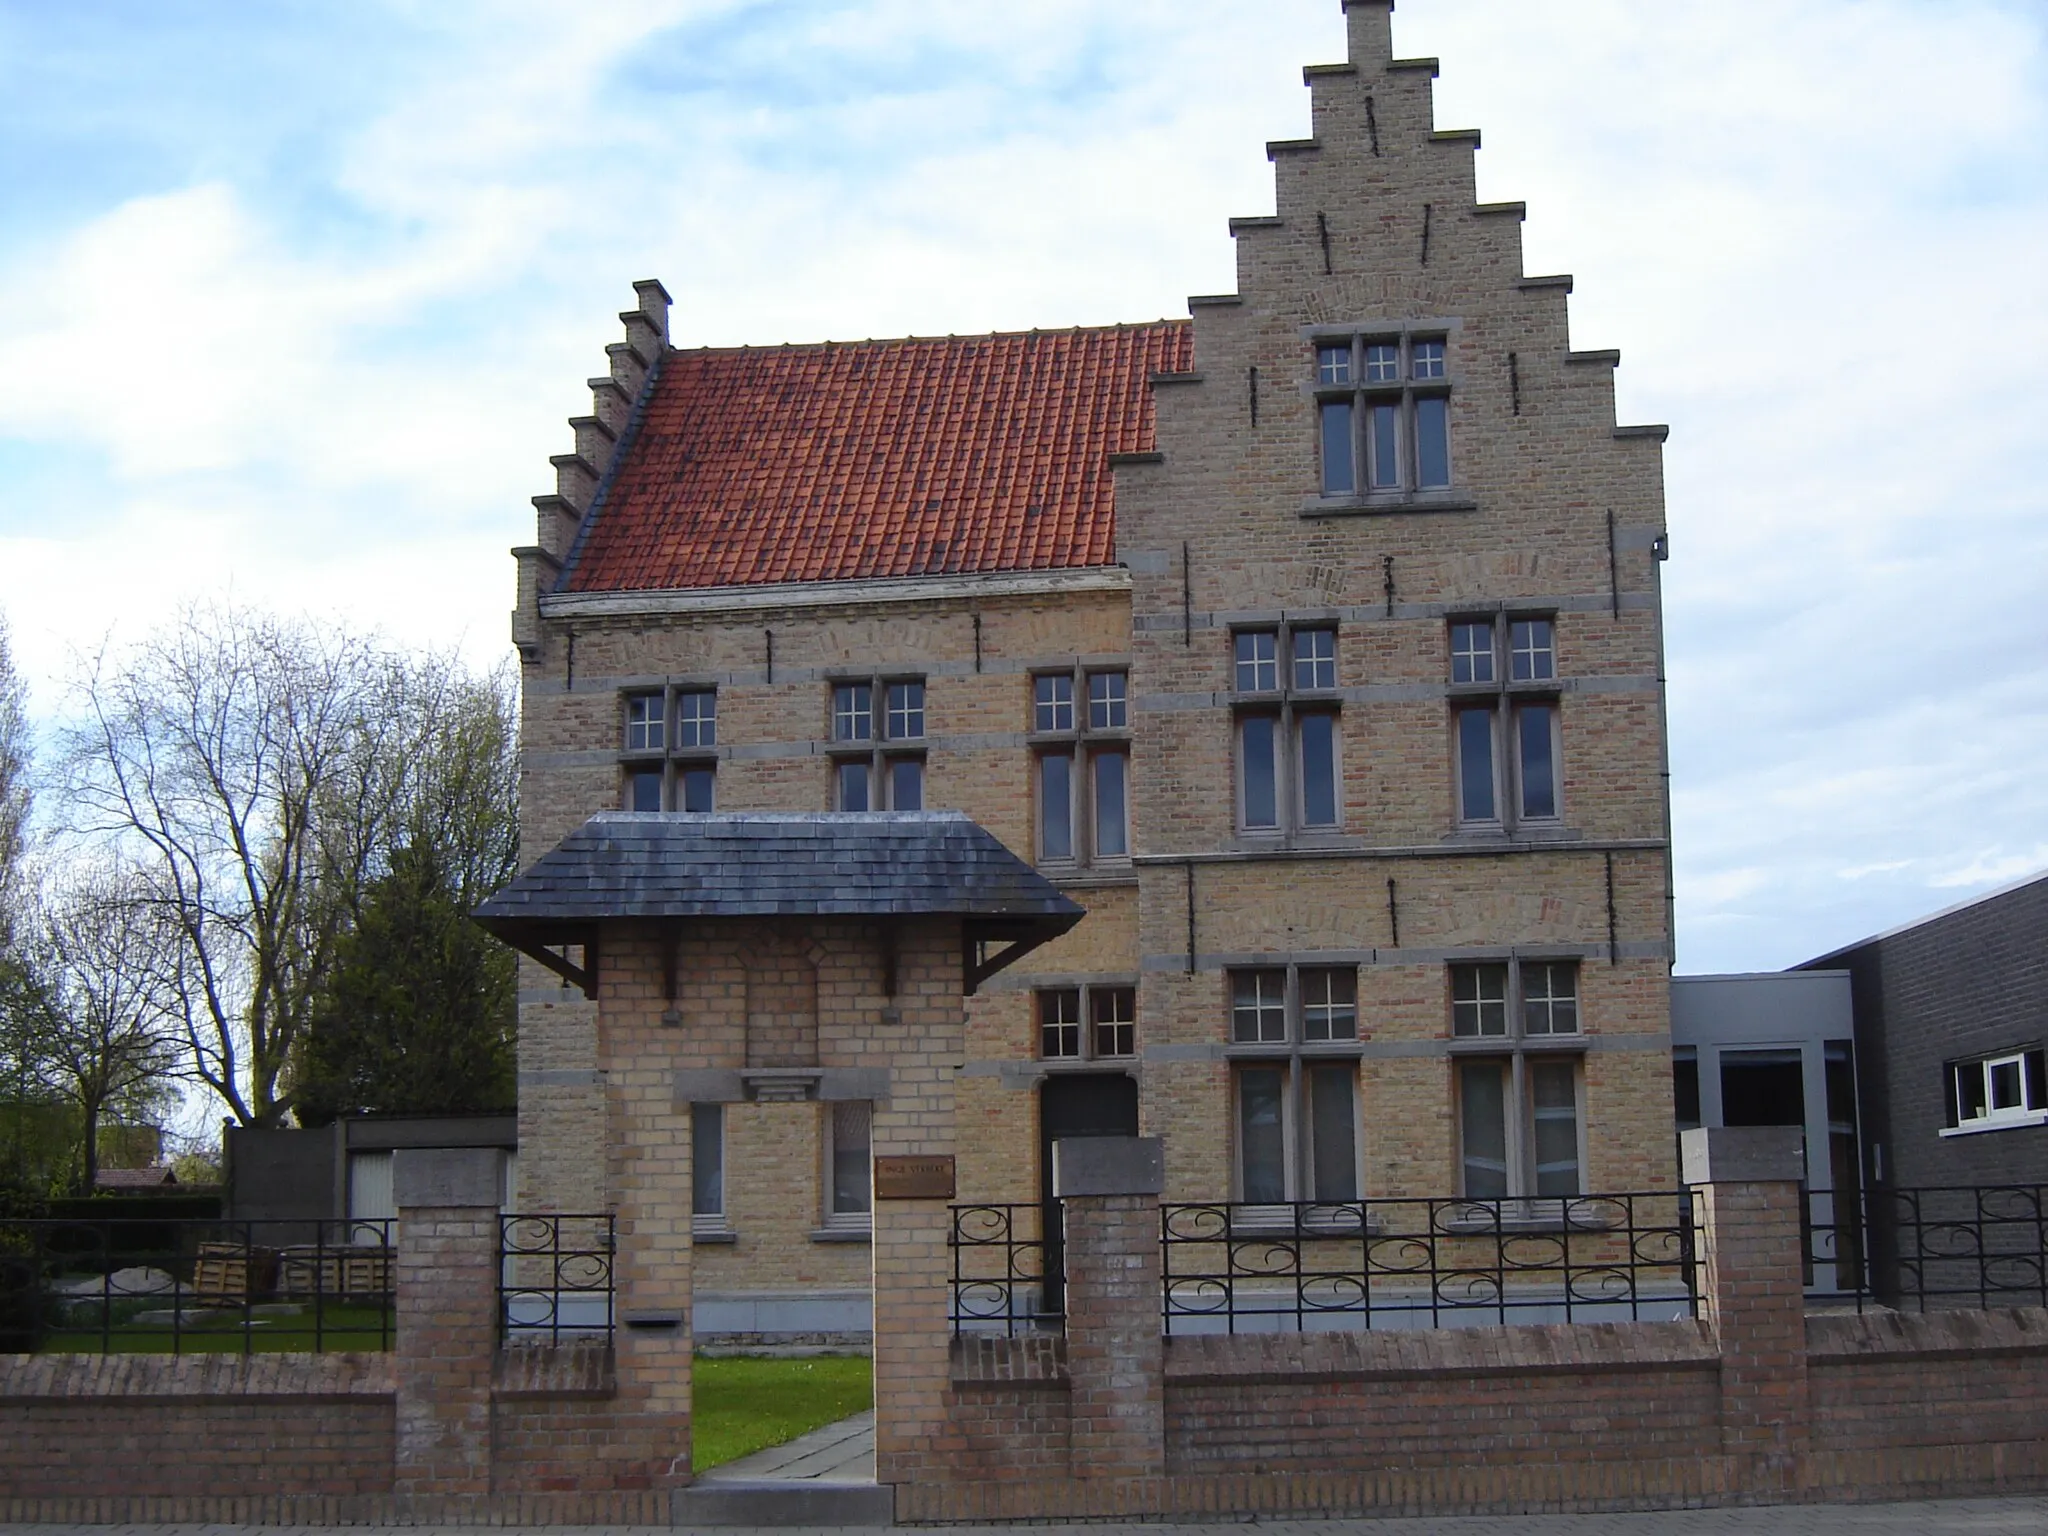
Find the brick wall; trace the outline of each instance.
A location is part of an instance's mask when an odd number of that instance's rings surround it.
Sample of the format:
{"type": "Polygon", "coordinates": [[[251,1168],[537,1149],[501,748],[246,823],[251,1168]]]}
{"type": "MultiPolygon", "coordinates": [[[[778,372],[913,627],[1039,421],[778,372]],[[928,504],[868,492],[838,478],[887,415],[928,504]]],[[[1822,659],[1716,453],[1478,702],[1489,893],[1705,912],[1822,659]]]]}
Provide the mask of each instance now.
{"type": "Polygon", "coordinates": [[[1639,1460],[1716,1454],[1717,1354],[1698,1325],[1643,1323],[1469,1330],[1178,1339],[1171,1345],[1168,1378],[1168,1469],[1177,1472],[1327,1472],[1367,1466],[1429,1467],[1639,1460]]]}
{"type": "Polygon", "coordinates": [[[394,1370],[389,1357],[371,1354],[253,1356],[49,1355],[0,1357],[0,1498],[123,1496],[190,1497],[230,1493],[247,1497],[282,1493],[343,1496],[387,1493],[392,1488],[394,1459],[394,1370]]]}
{"type": "Polygon", "coordinates": [[[1851,972],[1866,1176],[1874,1174],[1868,1143],[1882,1145],[1882,1185],[1904,1188],[1981,1183],[2048,1183],[2048,1127],[2025,1127],[1944,1139],[1947,1061],[2048,1044],[2048,945],[2048,880],[2037,880],[1811,963],[1816,968],[1845,969],[1851,972]]]}

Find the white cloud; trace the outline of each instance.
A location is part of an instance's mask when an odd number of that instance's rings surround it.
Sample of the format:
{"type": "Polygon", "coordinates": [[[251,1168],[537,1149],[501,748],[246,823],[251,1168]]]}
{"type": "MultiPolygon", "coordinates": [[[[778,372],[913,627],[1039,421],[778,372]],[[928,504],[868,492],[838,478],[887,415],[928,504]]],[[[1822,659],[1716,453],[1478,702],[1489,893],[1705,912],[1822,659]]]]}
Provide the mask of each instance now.
{"type": "MultiPolygon", "coordinates": [[[[388,42],[353,111],[309,108],[274,155],[232,155],[237,33],[217,40],[219,116],[159,126],[209,93],[105,102],[151,141],[194,146],[182,174],[138,191],[105,166],[78,164],[74,182],[111,190],[82,220],[0,215],[0,453],[0,543],[17,643],[46,709],[66,650],[220,588],[497,654],[512,586],[504,547],[530,537],[530,510],[634,277],[661,276],[678,297],[678,339],[720,344],[1152,318],[1234,282],[1225,218],[1272,206],[1263,142],[1307,130],[1298,66],[1342,55],[1336,0],[1140,0],[1001,7],[845,0],[792,9],[736,0],[605,0],[568,10],[542,0],[388,0],[373,16],[388,42]]],[[[1913,915],[2045,848],[2044,608],[2048,294],[2035,269],[2048,236],[2048,29],[2036,7],[1990,0],[1742,0],[1683,8],[1608,0],[1414,0],[1394,18],[1400,51],[1442,55],[1438,121],[1482,128],[1481,196],[1529,201],[1529,269],[1575,271],[1574,343],[1623,347],[1622,419],[1665,421],[1674,561],[1666,568],[1681,949],[1688,968],[1783,964],[1913,915]]]]}
{"type": "Polygon", "coordinates": [[[2024,851],[2007,851],[2001,847],[1981,849],[1963,865],[1931,875],[1928,882],[1935,890],[1997,886],[2048,869],[2048,842],[2041,842],[2024,851]]]}

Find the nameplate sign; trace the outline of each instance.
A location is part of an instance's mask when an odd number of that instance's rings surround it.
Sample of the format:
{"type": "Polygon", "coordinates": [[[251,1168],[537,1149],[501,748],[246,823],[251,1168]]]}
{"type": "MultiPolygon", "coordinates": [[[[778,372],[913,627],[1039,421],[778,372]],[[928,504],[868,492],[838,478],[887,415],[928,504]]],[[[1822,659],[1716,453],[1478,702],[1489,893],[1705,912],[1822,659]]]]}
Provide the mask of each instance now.
{"type": "Polygon", "coordinates": [[[930,1199],[952,1199],[955,1194],[955,1160],[953,1156],[877,1155],[873,1160],[874,1194],[877,1199],[889,1200],[930,1199]]]}

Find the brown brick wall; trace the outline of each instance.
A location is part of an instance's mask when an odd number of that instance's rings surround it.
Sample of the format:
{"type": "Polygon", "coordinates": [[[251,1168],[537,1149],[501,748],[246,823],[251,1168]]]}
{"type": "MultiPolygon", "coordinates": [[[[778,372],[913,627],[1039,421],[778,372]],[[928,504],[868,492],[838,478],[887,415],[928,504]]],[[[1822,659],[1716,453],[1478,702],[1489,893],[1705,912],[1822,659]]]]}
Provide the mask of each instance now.
{"type": "Polygon", "coordinates": [[[1398,1333],[1176,1339],[1168,1375],[1168,1464],[1176,1472],[1315,1472],[1594,1460],[1636,1461],[1717,1454],[1717,1358],[1696,1324],[1589,1325],[1398,1333]]]}
{"type": "Polygon", "coordinates": [[[174,1497],[283,1494],[360,1495],[387,1493],[392,1487],[395,1450],[392,1364],[385,1356],[336,1354],[319,1356],[0,1356],[0,1496],[15,1498],[107,1495],[174,1497]]]}

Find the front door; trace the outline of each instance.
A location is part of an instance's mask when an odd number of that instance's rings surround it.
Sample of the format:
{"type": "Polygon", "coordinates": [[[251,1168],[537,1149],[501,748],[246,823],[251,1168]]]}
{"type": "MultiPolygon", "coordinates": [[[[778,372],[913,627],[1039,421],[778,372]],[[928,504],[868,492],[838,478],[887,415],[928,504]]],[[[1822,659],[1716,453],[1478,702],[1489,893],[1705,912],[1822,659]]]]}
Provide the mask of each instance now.
{"type": "Polygon", "coordinates": [[[1064,1310],[1063,1230],[1059,1205],[1052,1195],[1053,1143],[1058,1139],[1101,1136],[1134,1137],[1138,1135],[1138,1101],[1136,1080],[1121,1073],[1062,1074],[1048,1078],[1040,1090],[1039,1160],[1044,1248],[1043,1309],[1056,1315],[1064,1310]]]}

